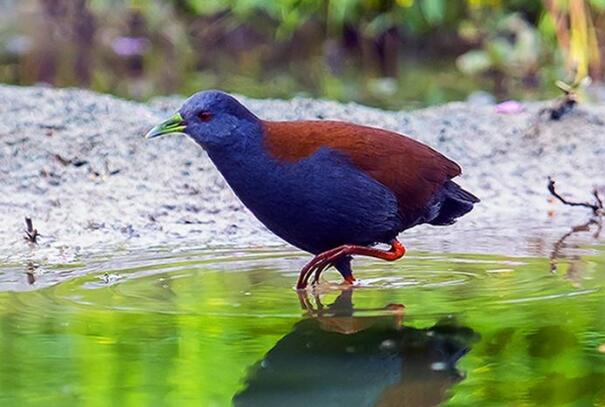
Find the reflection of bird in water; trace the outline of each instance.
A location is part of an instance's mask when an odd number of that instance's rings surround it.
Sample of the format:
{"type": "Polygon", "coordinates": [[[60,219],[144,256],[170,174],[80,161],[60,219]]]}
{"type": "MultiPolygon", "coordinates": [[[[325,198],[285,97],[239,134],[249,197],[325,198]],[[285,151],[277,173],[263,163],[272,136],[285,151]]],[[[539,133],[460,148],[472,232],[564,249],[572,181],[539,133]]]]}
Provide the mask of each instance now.
{"type": "Polygon", "coordinates": [[[390,304],[381,309],[363,309],[359,308],[353,309],[352,298],[353,290],[349,289],[344,289],[336,299],[333,304],[326,308],[322,304],[319,296],[314,297],[318,309],[314,309],[307,296],[307,292],[299,292],[299,298],[301,303],[301,307],[306,311],[308,315],[315,318],[319,324],[319,328],[325,331],[342,333],[347,335],[362,331],[369,328],[376,323],[389,323],[395,329],[400,329],[402,324],[405,306],[398,304],[390,304]],[[358,313],[366,311],[383,311],[380,316],[354,316],[354,311],[358,313]]]}
{"type": "Polygon", "coordinates": [[[452,321],[439,321],[432,328],[420,329],[401,326],[403,305],[392,305],[373,311],[380,312],[381,316],[356,317],[352,304],[352,290],[346,290],[331,306],[313,309],[305,296],[301,300],[303,306],[313,317],[302,320],[267,353],[264,358],[252,367],[245,382],[245,387],[233,400],[235,406],[322,406],[435,406],[446,400],[448,389],[463,378],[454,365],[469,350],[469,346],[477,337],[473,330],[458,325],[452,321]]]}

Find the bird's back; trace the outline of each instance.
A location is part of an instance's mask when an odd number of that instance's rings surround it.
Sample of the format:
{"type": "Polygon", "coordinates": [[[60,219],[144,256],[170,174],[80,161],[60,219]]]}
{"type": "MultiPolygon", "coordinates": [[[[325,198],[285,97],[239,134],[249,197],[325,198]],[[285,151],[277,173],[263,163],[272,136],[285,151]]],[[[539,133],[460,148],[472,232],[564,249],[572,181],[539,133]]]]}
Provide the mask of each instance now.
{"type": "MultiPolygon", "coordinates": [[[[264,122],[265,145],[270,154],[282,161],[293,162],[309,157],[321,148],[326,147],[343,153],[358,168],[391,190],[396,197],[405,228],[424,221],[431,221],[426,216],[427,210],[431,212],[431,205],[440,207],[439,202],[435,201],[448,181],[462,173],[459,165],[430,147],[404,135],[385,130],[337,121],[298,121],[294,122],[264,122]]],[[[471,202],[478,202],[477,198],[468,193],[471,202]]],[[[438,212],[434,207],[432,212],[438,212]]]]}

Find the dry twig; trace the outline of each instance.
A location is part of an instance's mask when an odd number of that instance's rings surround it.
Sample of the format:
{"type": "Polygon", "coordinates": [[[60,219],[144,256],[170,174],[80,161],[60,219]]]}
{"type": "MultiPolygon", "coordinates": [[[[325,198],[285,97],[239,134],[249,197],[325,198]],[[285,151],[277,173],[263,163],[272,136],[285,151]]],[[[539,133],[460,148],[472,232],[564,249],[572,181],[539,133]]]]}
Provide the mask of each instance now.
{"type": "Polygon", "coordinates": [[[37,243],[37,239],[39,235],[38,230],[33,227],[33,223],[30,217],[25,217],[25,220],[26,226],[24,239],[32,243],[37,243]]]}
{"type": "MultiPolygon", "coordinates": [[[[571,236],[576,233],[590,231],[592,226],[596,225],[597,229],[593,236],[596,240],[599,236],[602,229],[602,218],[605,214],[603,200],[600,196],[596,188],[591,192],[595,200],[594,203],[584,202],[577,202],[571,201],[561,196],[555,189],[555,181],[550,177],[548,177],[548,189],[551,194],[565,205],[585,207],[591,209],[593,217],[583,224],[575,226],[568,232],[561,237],[554,245],[550,257],[551,272],[556,272],[557,268],[557,259],[562,258],[561,251],[566,245],[565,241],[571,236]]],[[[568,273],[570,278],[572,273],[577,270],[571,267],[568,273]]],[[[579,258],[574,259],[578,260],[579,258]]]]}
{"type": "MultiPolygon", "coordinates": [[[[558,259],[563,258],[562,252],[566,245],[566,240],[571,236],[577,233],[590,231],[592,225],[596,225],[597,229],[593,235],[593,239],[597,239],[600,235],[602,228],[602,223],[600,218],[592,218],[584,224],[573,226],[570,230],[558,239],[553,246],[553,249],[549,257],[550,262],[551,272],[554,273],[557,271],[558,259]]],[[[579,260],[579,256],[574,256],[574,260],[579,260]]]]}
{"type": "Polygon", "coordinates": [[[558,194],[555,188],[555,181],[550,177],[548,177],[548,184],[547,188],[552,195],[564,204],[570,206],[580,206],[590,208],[592,211],[594,216],[599,217],[603,216],[605,214],[605,210],[603,205],[603,201],[600,197],[596,187],[592,193],[595,199],[595,203],[581,202],[576,202],[570,201],[558,194]]]}
{"type": "Polygon", "coordinates": [[[556,86],[564,93],[561,97],[557,99],[551,107],[542,109],[539,113],[539,117],[546,113],[550,120],[559,120],[566,114],[573,110],[578,103],[578,90],[589,85],[590,81],[590,77],[586,77],[569,84],[562,81],[557,81],[556,86]]]}

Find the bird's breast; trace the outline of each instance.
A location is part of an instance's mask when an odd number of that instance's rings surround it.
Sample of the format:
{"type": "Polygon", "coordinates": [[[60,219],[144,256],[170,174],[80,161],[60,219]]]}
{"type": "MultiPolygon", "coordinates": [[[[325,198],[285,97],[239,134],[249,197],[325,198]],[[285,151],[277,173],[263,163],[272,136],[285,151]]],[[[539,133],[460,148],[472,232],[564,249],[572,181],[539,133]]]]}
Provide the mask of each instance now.
{"type": "Polygon", "coordinates": [[[328,148],[322,148],[307,158],[294,162],[284,162],[274,159],[265,150],[248,149],[245,154],[231,155],[227,157],[210,154],[217,167],[238,197],[269,229],[290,243],[312,252],[347,243],[364,244],[388,240],[396,235],[401,225],[396,198],[390,190],[355,167],[341,154],[328,148]]]}

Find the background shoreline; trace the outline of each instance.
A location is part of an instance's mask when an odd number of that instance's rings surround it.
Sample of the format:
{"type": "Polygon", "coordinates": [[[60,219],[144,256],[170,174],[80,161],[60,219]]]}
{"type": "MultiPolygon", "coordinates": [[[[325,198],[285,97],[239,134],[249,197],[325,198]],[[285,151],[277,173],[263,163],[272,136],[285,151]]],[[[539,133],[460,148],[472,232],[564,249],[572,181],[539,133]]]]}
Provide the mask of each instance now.
{"type": "MultiPolygon", "coordinates": [[[[183,97],[158,97],[147,104],[132,102],[84,90],[0,85],[0,175],[3,181],[0,185],[0,252],[5,263],[18,264],[28,259],[43,263],[69,263],[78,259],[119,250],[144,250],[150,247],[192,248],[284,246],[284,242],[271,234],[240,204],[202,150],[181,136],[146,142],[142,136],[151,126],[179,107],[183,97]],[[41,236],[34,247],[23,240],[24,216],[30,216],[41,236]]],[[[461,253],[492,253],[524,256],[544,246],[544,252],[572,226],[589,220],[591,211],[566,207],[549,199],[546,176],[553,176],[561,194],[583,201],[589,200],[592,187],[605,184],[605,105],[581,105],[557,122],[540,117],[539,111],[553,102],[524,103],[520,112],[513,114],[498,114],[494,105],[481,105],[459,102],[413,111],[390,112],[358,105],[300,98],[289,100],[257,100],[237,96],[259,117],[272,120],[323,119],[348,120],[405,133],[434,147],[462,165],[465,174],[457,181],[483,199],[474,211],[447,229],[424,226],[403,233],[401,237],[412,250],[433,250],[461,253]]]]}

